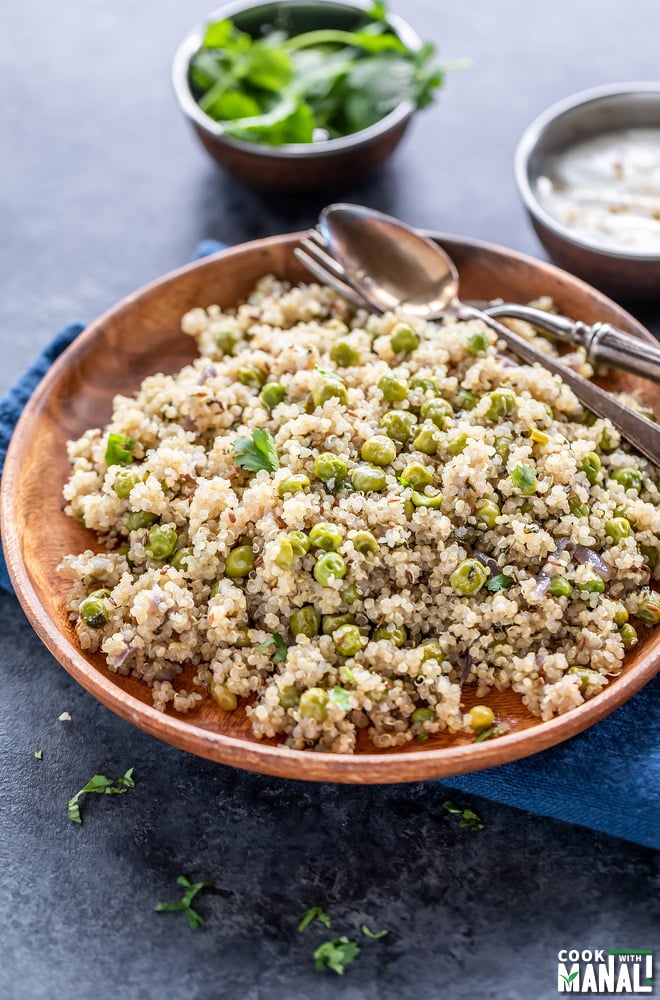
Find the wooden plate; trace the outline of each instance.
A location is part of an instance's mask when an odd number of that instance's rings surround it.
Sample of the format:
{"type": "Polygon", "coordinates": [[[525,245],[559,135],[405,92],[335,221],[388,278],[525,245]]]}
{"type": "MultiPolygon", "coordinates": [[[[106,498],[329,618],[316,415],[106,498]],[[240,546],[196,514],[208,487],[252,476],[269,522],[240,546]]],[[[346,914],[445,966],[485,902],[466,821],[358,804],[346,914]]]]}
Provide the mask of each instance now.
{"type": "MultiPolygon", "coordinates": [[[[63,554],[96,546],[93,536],[61,511],[61,488],[69,473],[64,441],[109,420],[113,395],[135,391],[146,374],[176,371],[193,357],[194,341],[179,332],[180,316],[192,306],[233,305],[248,294],[258,278],[269,272],[293,281],[309,279],[291,252],[300,237],[294,234],[244,244],[173,272],[125,299],[90,326],[59,358],[31,398],[17,426],[7,456],[2,485],[2,534],[9,571],[18,597],[35,630],[59,662],[99,701],[143,730],[195,754],[241,768],[299,779],[363,783],[399,782],[452,775],[493,766],[540,751],[589,727],[627,700],[655,674],[660,660],[660,633],[640,629],[640,640],[621,674],[602,693],[571,712],[545,723],[529,715],[513,692],[495,693],[488,698],[510,733],[495,740],[475,744],[469,736],[438,735],[425,744],[378,752],[366,741],[353,756],[298,751],[274,743],[255,741],[244,712],[222,713],[209,698],[188,715],[163,714],[152,708],[149,688],[133,679],[115,676],[104,666],[103,657],[82,654],[65,611],[66,582],[55,570],[63,554]]],[[[587,285],[552,266],[494,246],[442,235],[436,236],[458,265],[463,297],[477,299],[503,298],[522,303],[541,295],[551,295],[562,312],[588,322],[609,321],[644,339],[651,335],[617,305],[587,285]]],[[[617,372],[606,384],[611,389],[641,390],[648,401],[654,395],[651,384],[617,372]]]]}

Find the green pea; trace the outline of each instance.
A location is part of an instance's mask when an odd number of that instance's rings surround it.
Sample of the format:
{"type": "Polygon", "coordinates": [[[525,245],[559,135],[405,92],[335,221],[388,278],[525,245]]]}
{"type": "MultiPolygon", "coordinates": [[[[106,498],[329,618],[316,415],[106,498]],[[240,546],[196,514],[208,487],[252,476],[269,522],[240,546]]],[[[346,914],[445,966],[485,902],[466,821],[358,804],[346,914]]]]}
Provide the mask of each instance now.
{"type": "Polygon", "coordinates": [[[337,340],[332,345],[330,352],[330,359],[335,363],[341,367],[348,367],[357,365],[360,360],[360,351],[356,346],[345,340],[337,340]]]}
{"type": "Polygon", "coordinates": [[[626,650],[632,649],[638,640],[637,632],[633,625],[626,623],[620,627],[620,634],[623,645],[626,650]]]}
{"type": "Polygon", "coordinates": [[[447,401],[440,397],[426,401],[421,408],[421,415],[424,420],[429,420],[440,429],[444,428],[448,419],[453,417],[453,409],[447,401]]]}
{"type": "Polygon", "coordinates": [[[248,629],[245,627],[237,629],[237,637],[234,642],[234,646],[237,648],[246,648],[250,646],[251,642],[248,629]]]}
{"type": "Polygon", "coordinates": [[[443,494],[439,491],[434,491],[432,494],[422,493],[413,489],[410,499],[414,507],[421,507],[433,509],[439,509],[443,501],[443,494]]]}
{"type": "Polygon", "coordinates": [[[641,593],[637,611],[637,616],[647,625],[652,626],[660,623],[660,595],[646,587],[641,593]]]}
{"type": "Polygon", "coordinates": [[[234,711],[237,707],[238,702],[236,694],[233,692],[224,684],[217,683],[212,680],[210,684],[210,692],[213,699],[220,708],[226,711],[234,711]]]}
{"type": "Polygon", "coordinates": [[[267,376],[263,370],[255,366],[242,366],[237,373],[237,379],[241,384],[252,387],[261,388],[265,383],[267,376]]]}
{"type": "Polygon", "coordinates": [[[320,548],[328,552],[336,550],[342,544],[343,538],[343,530],[338,526],[328,522],[319,522],[313,526],[309,533],[309,537],[310,545],[316,548],[320,548]]]}
{"type": "Polygon", "coordinates": [[[446,448],[447,452],[450,456],[454,457],[462,453],[468,445],[468,437],[466,433],[459,433],[448,440],[446,448]]]}
{"type": "Polygon", "coordinates": [[[543,445],[547,445],[550,439],[548,434],[541,430],[533,426],[530,431],[530,439],[534,442],[543,445]]]}
{"type": "Polygon", "coordinates": [[[537,485],[537,475],[536,471],[533,467],[524,465],[518,465],[511,471],[510,476],[513,486],[520,491],[523,496],[529,496],[535,493],[537,485]]]}
{"type": "Polygon", "coordinates": [[[549,592],[552,596],[559,597],[561,596],[570,597],[572,593],[572,586],[566,577],[560,575],[552,578],[549,587],[549,592]]]}
{"type": "Polygon", "coordinates": [[[368,464],[360,464],[353,469],[351,473],[351,482],[354,489],[363,492],[379,492],[386,488],[386,476],[382,469],[368,464]]]}
{"type": "Polygon", "coordinates": [[[417,434],[413,442],[414,449],[428,455],[436,455],[441,439],[434,425],[424,425],[417,434]]]}
{"type": "Polygon", "coordinates": [[[469,411],[475,408],[479,401],[479,397],[469,390],[463,388],[458,391],[456,399],[458,408],[467,411],[469,411]]]}
{"type": "Polygon", "coordinates": [[[232,355],[236,346],[241,338],[239,332],[228,329],[214,332],[212,336],[214,342],[219,351],[223,354],[232,355]]]}
{"type": "Polygon", "coordinates": [[[418,373],[412,376],[410,383],[412,389],[419,390],[426,394],[429,392],[439,396],[440,392],[437,381],[431,377],[418,373]]]}
{"type": "Polygon", "coordinates": [[[580,501],[578,497],[569,497],[568,504],[570,510],[573,515],[579,518],[587,517],[589,513],[588,507],[580,501]]]}
{"type": "Polygon", "coordinates": [[[146,547],[146,553],[149,558],[155,560],[163,560],[169,557],[175,551],[178,539],[178,535],[174,526],[167,524],[165,525],[155,525],[149,532],[146,547]]]}
{"type": "Polygon", "coordinates": [[[393,329],[390,339],[390,343],[392,350],[396,353],[406,352],[407,353],[414,351],[419,345],[421,341],[420,337],[412,327],[404,323],[398,323],[393,329]]]}
{"type": "Polygon", "coordinates": [[[362,531],[357,531],[352,538],[352,542],[355,549],[359,552],[365,554],[379,552],[379,545],[377,540],[373,534],[369,531],[364,530],[362,531]]]}
{"type": "Polygon", "coordinates": [[[408,639],[408,633],[406,627],[402,625],[400,626],[393,623],[389,623],[376,627],[372,634],[373,641],[387,640],[393,643],[397,647],[402,647],[408,639]]]}
{"type": "Polygon", "coordinates": [[[326,402],[331,399],[337,399],[341,405],[347,405],[347,391],[345,385],[338,377],[328,373],[326,374],[320,374],[315,381],[312,392],[312,398],[315,407],[320,407],[326,402]]]}
{"type": "Polygon", "coordinates": [[[596,453],[592,452],[583,458],[581,464],[581,468],[585,473],[588,480],[592,485],[596,480],[601,467],[601,462],[599,457],[596,453]]]}
{"type": "Polygon", "coordinates": [[[341,591],[341,596],[343,603],[349,606],[362,600],[362,596],[359,590],[355,584],[351,583],[341,591]]]}
{"type": "Polygon", "coordinates": [[[357,626],[353,624],[348,623],[341,626],[332,633],[333,642],[338,653],[343,656],[348,657],[354,656],[366,645],[366,641],[357,626]]]}
{"type": "Polygon", "coordinates": [[[321,480],[326,483],[333,480],[337,483],[343,482],[347,474],[347,466],[345,460],[331,453],[327,452],[315,456],[313,468],[314,474],[321,480]]]}
{"type": "Polygon", "coordinates": [[[310,688],[302,693],[299,700],[299,711],[302,718],[309,718],[319,722],[325,721],[327,714],[328,693],[320,688],[310,688]]]}
{"type": "Polygon", "coordinates": [[[391,402],[401,401],[407,398],[408,392],[408,384],[402,379],[398,378],[392,374],[385,374],[378,380],[378,387],[386,401],[391,402]]]}
{"type": "Polygon", "coordinates": [[[396,457],[396,446],[390,438],[384,435],[376,435],[363,443],[361,450],[361,456],[364,461],[380,466],[386,466],[392,463],[396,457]]]}
{"type": "Polygon", "coordinates": [[[509,416],[514,412],[516,404],[516,395],[511,389],[505,388],[498,388],[489,393],[488,396],[490,403],[486,415],[490,419],[496,422],[503,418],[509,416]]]}
{"type": "Polygon", "coordinates": [[[495,526],[497,518],[501,513],[499,505],[494,501],[490,499],[485,499],[475,511],[475,517],[484,524],[487,528],[491,529],[495,526]]]}
{"type": "Polygon", "coordinates": [[[404,501],[404,515],[409,522],[413,516],[415,512],[415,507],[411,500],[409,499],[404,501]]]}
{"type": "Polygon", "coordinates": [[[188,568],[189,561],[193,555],[193,550],[189,547],[182,547],[174,552],[170,561],[171,565],[176,569],[185,572],[188,568]]]}
{"type": "Polygon", "coordinates": [[[493,711],[489,706],[483,705],[474,705],[469,712],[469,724],[473,732],[480,732],[490,727],[495,722],[495,715],[493,711]]]}
{"type": "Polygon", "coordinates": [[[501,459],[504,466],[508,460],[511,446],[513,442],[511,438],[506,436],[501,436],[496,439],[494,447],[496,453],[501,459]]]}
{"type": "Polygon", "coordinates": [[[633,489],[639,492],[642,483],[641,474],[638,469],[631,467],[624,467],[614,470],[611,474],[610,478],[622,485],[625,490],[633,489]]]}
{"type": "Polygon", "coordinates": [[[407,464],[400,476],[400,482],[405,486],[410,485],[416,488],[422,488],[433,483],[433,472],[421,463],[417,462],[407,464]]]}
{"type": "Polygon", "coordinates": [[[605,589],[605,583],[599,576],[584,582],[580,582],[577,586],[581,591],[585,591],[589,593],[604,593],[605,589]]]}
{"type": "Polygon", "coordinates": [[[625,517],[616,517],[606,522],[605,531],[607,535],[615,544],[625,538],[630,536],[631,530],[630,522],[625,517]]]}
{"type": "Polygon", "coordinates": [[[566,674],[577,676],[580,680],[580,690],[583,694],[592,684],[600,682],[601,676],[598,672],[581,666],[570,666],[566,674]]]}
{"type": "Polygon", "coordinates": [[[284,685],[279,692],[279,700],[282,707],[287,708],[294,708],[298,706],[300,699],[300,695],[297,689],[294,685],[284,685]]]}
{"type": "Polygon", "coordinates": [[[345,625],[355,625],[355,615],[348,613],[333,615],[324,615],[322,618],[322,632],[326,635],[332,635],[336,630],[345,625]]]}
{"type": "Polygon", "coordinates": [[[256,557],[251,545],[245,545],[237,546],[228,553],[225,564],[225,575],[231,578],[238,578],[247,576],[253,568],[256,557]]]}
{"type": "Polygon", "coordinates": [[[132,511],[127,513],[126,518],[126,525],[128,530],[132,531],[146,528],[153,524],[157,519],[157,515],[147,511],[132,511]]]}
{"type": "Polygon", "coordinates": [[[467,558],[456,568],[450,576],[450,583],[454,590],[465,595],[471,595],[477,593],[486,582],[489,576],[487,568],[475,558],[467,558]]]}
{"type": "Polygon", "coordinates": [[[487,351],[490,346],[490,340],[486,332],[478,331],[469,336],[466,343],[466,348],[469,354],[476,356],[487,351]]]}
{"type": "Polygon", "coordinates": [[[421,707],[414,710],[411,717],[411,721],[418,724],[434,720],[436,716],[434,710],[428,707],[421,707]]]}
{"type": "Polygon", "coordinates": [[[346,575],[347,569],[345,561],[341,555],[335,552],[324,552],[317,560],[313,571],[315,580],[323,586],[328,586],[332,579],[341,579],[346,575]]]}
{"type": "Polygon", "coordinates": [[[639,548],[645,562],[652,571],[655,570],[658,563],[659,550],[655,547],[641,544],[639,548]]]}
{"type": "Polygon", "coordinates": [[[278,485],[278,495],[282,499],[289,494],[293,494],[304,491],[310,484],[309,477],[305,474],[293,474],[280,481],[278,485]]]}
{"type": "Polygon", "coordinates": [[[260,401],[271,411],[275,409],[285,399],[286,393],[284,387],[278,383],[268,383],[264,385],[259,394],[260,401]]]}
{"type": "Polygon", "coordinates": [[[402,443],[406,443],[412,434],[413,428],[417,421],[415,415],[407,411],[393,410],[385,414],[380,421],[380,425],[388,436],[394,440],[402,443]]]}
{"type": "Polygon", "coordinates": [[[110,596],[110,591],[106,589],[93,592],[80,603],[78,611],[80,616],[88,626],[98,629],[104,626],[108,620],[108,613],[104,602],[106,598],[110,596]]]}
{"type": "Polygon", "coordinates": [[[445,659],[445,654],[437,640],[427,640],[422,645],[423,656],[422,657],[422,663],[432,659],[436,660],[438,663],[442,663],[445,659]]]}
{"type": "Polygon", "coordinates": [[[620,603],[615,612],[613,618],[615,624],[619,627],[623,625],[628,622],[629,615],[627,610],[625,606],[620,603]]]}
{"type": "Polygon", "coordinates": [[[610,453],[616,449],[616,445],[613,441],[607,428],[604,428],[602,432],[599,444],[600,449],[606,453],[610,453]]]}
{"type": "Polygon", "coordinates": [[[123,499],[127,499],[133,488],[140,480],[140,476],[138,472],[135,468],[123,468],[118,471],[113,482],[113,489],[116,495],[123,499]]]}
{"type": "Polygon", "coordinates": [[[292,542],[287,538],[279,539],[278,547],[273,559],[274,564],[282,569],[289,570],[293,567],[294,561],[294,552],[292,542]]]}
{"type": "Polygon", "coordinates": [[[295,556],[303,556],[309,551],[310,545],[308,536],[303,531],[292,531],[288,533],[287,538],[292,547],[293,552],[295,556]]]}
{"type": "Polygon", "coordinates": [[[315,609],[312,605],[306,605],[293,613],[289,622],[289,629],[293,637],[301,634],[311,638],[318,634],[320,622],[320,618],[315,609]]]}

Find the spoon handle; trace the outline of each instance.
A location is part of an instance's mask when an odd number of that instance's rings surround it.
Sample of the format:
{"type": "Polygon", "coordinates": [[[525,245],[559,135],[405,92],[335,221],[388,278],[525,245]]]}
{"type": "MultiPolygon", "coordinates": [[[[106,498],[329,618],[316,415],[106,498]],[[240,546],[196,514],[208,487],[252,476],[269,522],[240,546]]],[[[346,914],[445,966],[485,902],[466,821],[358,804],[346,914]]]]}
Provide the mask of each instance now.
{"type": "Polygon", "coordinates": [[[655,465],[660,467],[660,427],[621,402],[615,397],[576,373],[560,362],[539,351],[488,314],[468,306],[460,306],[460,319],[478,318],[497,333],[518,357],[530,364],[538,363],[561,378],[573,391],[580,401],[600,417],[608,418],[620,432],[622,436],[655,465]]]}

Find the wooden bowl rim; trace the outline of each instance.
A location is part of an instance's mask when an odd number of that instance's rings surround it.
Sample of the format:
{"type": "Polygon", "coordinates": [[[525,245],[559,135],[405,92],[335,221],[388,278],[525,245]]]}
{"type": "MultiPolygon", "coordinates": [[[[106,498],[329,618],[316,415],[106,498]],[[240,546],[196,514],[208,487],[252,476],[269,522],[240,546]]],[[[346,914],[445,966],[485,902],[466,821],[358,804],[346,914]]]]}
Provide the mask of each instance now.
{"type": "MultiPolygon", "coordinates": [[[[110,675],[91,665],[58,629],[41,605],[25,565],[13,517],[15,487],[19,479],[23,447],[30,435],[30,421],[45,403],[52,388],[66,372],[71,361],[96,338],[103,338],[103,326],[118,312],[131,308],[136,299],[194,270],[248,249],[258,254],[278,245],[293,248],[305,233],[291,233],[243,243],[171,271],[122,299],[86,328],[57,359],[37,387],[20,416],[7,451],[0,496],[0,527],[8,571],[17,597],[30,623],[54,657],[88,692],[121,717],[146,732],[192,753],[228,765],[286,778],[351,783],[393,783],[451,776],[510,762],[551,747],[587,729],[617,708],[653,678],[658,669],[660,638],[653,644],[644,660],[600,694],[563,715],[491,741],[393,754],[387,752],[350,754],[313,753],[241,738],[194,726],[185,717],[162,713],[133,697],[110,680],[110,675]]],[[[565,281],[615,310],[636,335],[653,342],[653,337],[634,317],[588,284],[552,265],[495,244],[432,231],[426,232],[440,243],[457,243],[472,251],[494,254],[565,281]]]]}

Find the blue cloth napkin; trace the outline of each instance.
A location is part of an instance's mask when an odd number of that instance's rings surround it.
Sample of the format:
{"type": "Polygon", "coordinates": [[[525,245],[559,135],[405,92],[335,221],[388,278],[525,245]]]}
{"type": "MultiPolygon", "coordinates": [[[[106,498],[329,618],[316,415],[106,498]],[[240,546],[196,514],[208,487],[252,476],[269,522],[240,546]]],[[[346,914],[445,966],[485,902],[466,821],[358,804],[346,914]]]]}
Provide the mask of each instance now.
{"type": "MultiPolygon", "coordinates": [[[[567,821],[660,850],[660,677],[656,677],[643,690],[610,716],[584,733],[554,748],[514,763],[446,780],[444,784],[465,793],[472,793],[534,813],[567,821]]],[[[51,365],[84,327],[73,323],[60,332],[0,402],[0,474],[13,428],[28,398],[51,365]]],[[[223,245],[208,239],[197,248],[198,258],[223,249],[223,245]]],[[[12,591],[4,560],[0,559],[0,587],[12,591]]]]}

